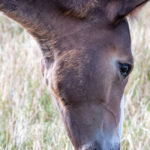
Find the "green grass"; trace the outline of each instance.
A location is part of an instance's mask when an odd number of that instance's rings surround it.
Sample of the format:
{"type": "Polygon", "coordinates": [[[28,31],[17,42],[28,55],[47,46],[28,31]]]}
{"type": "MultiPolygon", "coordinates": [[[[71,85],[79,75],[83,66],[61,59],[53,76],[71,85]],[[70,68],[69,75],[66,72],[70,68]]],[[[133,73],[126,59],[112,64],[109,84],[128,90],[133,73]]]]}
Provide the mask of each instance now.
{"type": "MultiPolygon", "coordinates": [[[[29,34],[16,23],[1,15],[0,18],[0,150],[71,150],[72,148],[70,141],[67,137],[62,123],[57,112],[55,105],[51,99],[43,80],[40,69],[41,54],[37,44],[29,34]]],[[[145,12],[143,10],[143,15],[139,20],[131,21],[130,22],[131,33],[133,41],[132,42],[133,52],[135,59],[135,67],[125,92],[125,117],[122,144],[122,150],[150,150],[150,82],[150,25],[145,12]]]]}

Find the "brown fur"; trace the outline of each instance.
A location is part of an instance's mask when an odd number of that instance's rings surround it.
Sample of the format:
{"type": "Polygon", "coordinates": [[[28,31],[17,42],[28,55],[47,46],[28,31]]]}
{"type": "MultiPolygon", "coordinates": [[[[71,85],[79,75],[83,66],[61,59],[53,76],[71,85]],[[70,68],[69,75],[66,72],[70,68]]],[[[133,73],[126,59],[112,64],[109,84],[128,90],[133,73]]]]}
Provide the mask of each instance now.
{"type": "Polygon", "coordinates": [[[120,108],[121,98],[128,79],[128,77],[124,78],[120,74],[118,65],[121,63],[130,64],[131,68],[133,65],[133,60],[131,50],[131,42],[128,24],[125,17],[139,6],[147,2],[147,0],[67,0],[0,0],[0,10],[6,14],[6,15],[15,20],[28,30],[29,33],[36,39],[40,46],[43,54],[42,68],[43,75],[49,88],[53,94],[57,103],[68,134],[76,150],[101,150],[112,149],[116,150],[120,149],[119,143],[110,143],[113,136],[118,137],[116,130],[117,130],[120,119],[120,108]]]}

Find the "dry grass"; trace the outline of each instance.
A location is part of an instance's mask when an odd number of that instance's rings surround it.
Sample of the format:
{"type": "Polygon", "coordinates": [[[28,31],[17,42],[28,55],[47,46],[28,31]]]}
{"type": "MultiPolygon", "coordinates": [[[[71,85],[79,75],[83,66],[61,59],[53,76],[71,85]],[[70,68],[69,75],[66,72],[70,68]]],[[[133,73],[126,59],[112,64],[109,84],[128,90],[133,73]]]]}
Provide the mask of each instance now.
{"type": "MultiPolygon", "coordinates": [[[[53,105],[45,86],[42,80],[42,76],[40,72],[40,63],[41,55],[38,46],[32,38],[19,26],[16,23],[1,15],[0,18],[0,150],[71,150],[72,148],[70,143],[67,137],[54,105],[53,105]]],[[[150,82],[150,25],[148,21],[150,19],[150,11],[149,14],[149,19],[145,10],[138,20],[130,21],[130,26],[132,30],[133,48],[133,52],[135,59],[135,68],[130,78],[130,80],[126,89],[125,112],[125,118],[122,145],[123,150],[150,150],[150,82]]]]}

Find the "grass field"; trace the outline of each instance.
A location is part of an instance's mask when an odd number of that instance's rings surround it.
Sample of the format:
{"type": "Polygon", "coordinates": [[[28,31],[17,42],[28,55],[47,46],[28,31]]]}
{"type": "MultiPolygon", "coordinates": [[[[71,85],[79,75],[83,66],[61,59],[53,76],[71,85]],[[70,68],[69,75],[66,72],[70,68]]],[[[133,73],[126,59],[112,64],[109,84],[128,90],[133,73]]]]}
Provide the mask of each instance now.
{"type": "MultiPolygon", "coordinates": [[[[41,54],[37,44],[29,34],[16,23],[0,14],[0,150],[73,150],[70,142],[65,133],[62,122],[60,120],[55,106],[51,100],[43,80],[40,69],[41,54]]],[[[122,150],[150,150],[150,20],[150,13],[147,6],[142,12],[138,19],[129,19],[131,31],[133,52],[135,60],[135,67],[125,92],[125,117],[122,144],[122,150]]]]}

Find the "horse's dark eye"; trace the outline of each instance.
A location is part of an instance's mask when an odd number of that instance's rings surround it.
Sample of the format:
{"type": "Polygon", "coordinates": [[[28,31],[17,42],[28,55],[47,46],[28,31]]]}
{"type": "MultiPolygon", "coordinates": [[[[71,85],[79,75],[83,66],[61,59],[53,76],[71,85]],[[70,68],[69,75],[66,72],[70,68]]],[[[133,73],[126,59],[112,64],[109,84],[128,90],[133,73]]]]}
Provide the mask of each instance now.
{"type": "Polygon", "coordinates": [[[131,71],[132,67],[130,64],[119,63],[119,67],[121,75],[125,78],[128,76],[131,71]]]}

